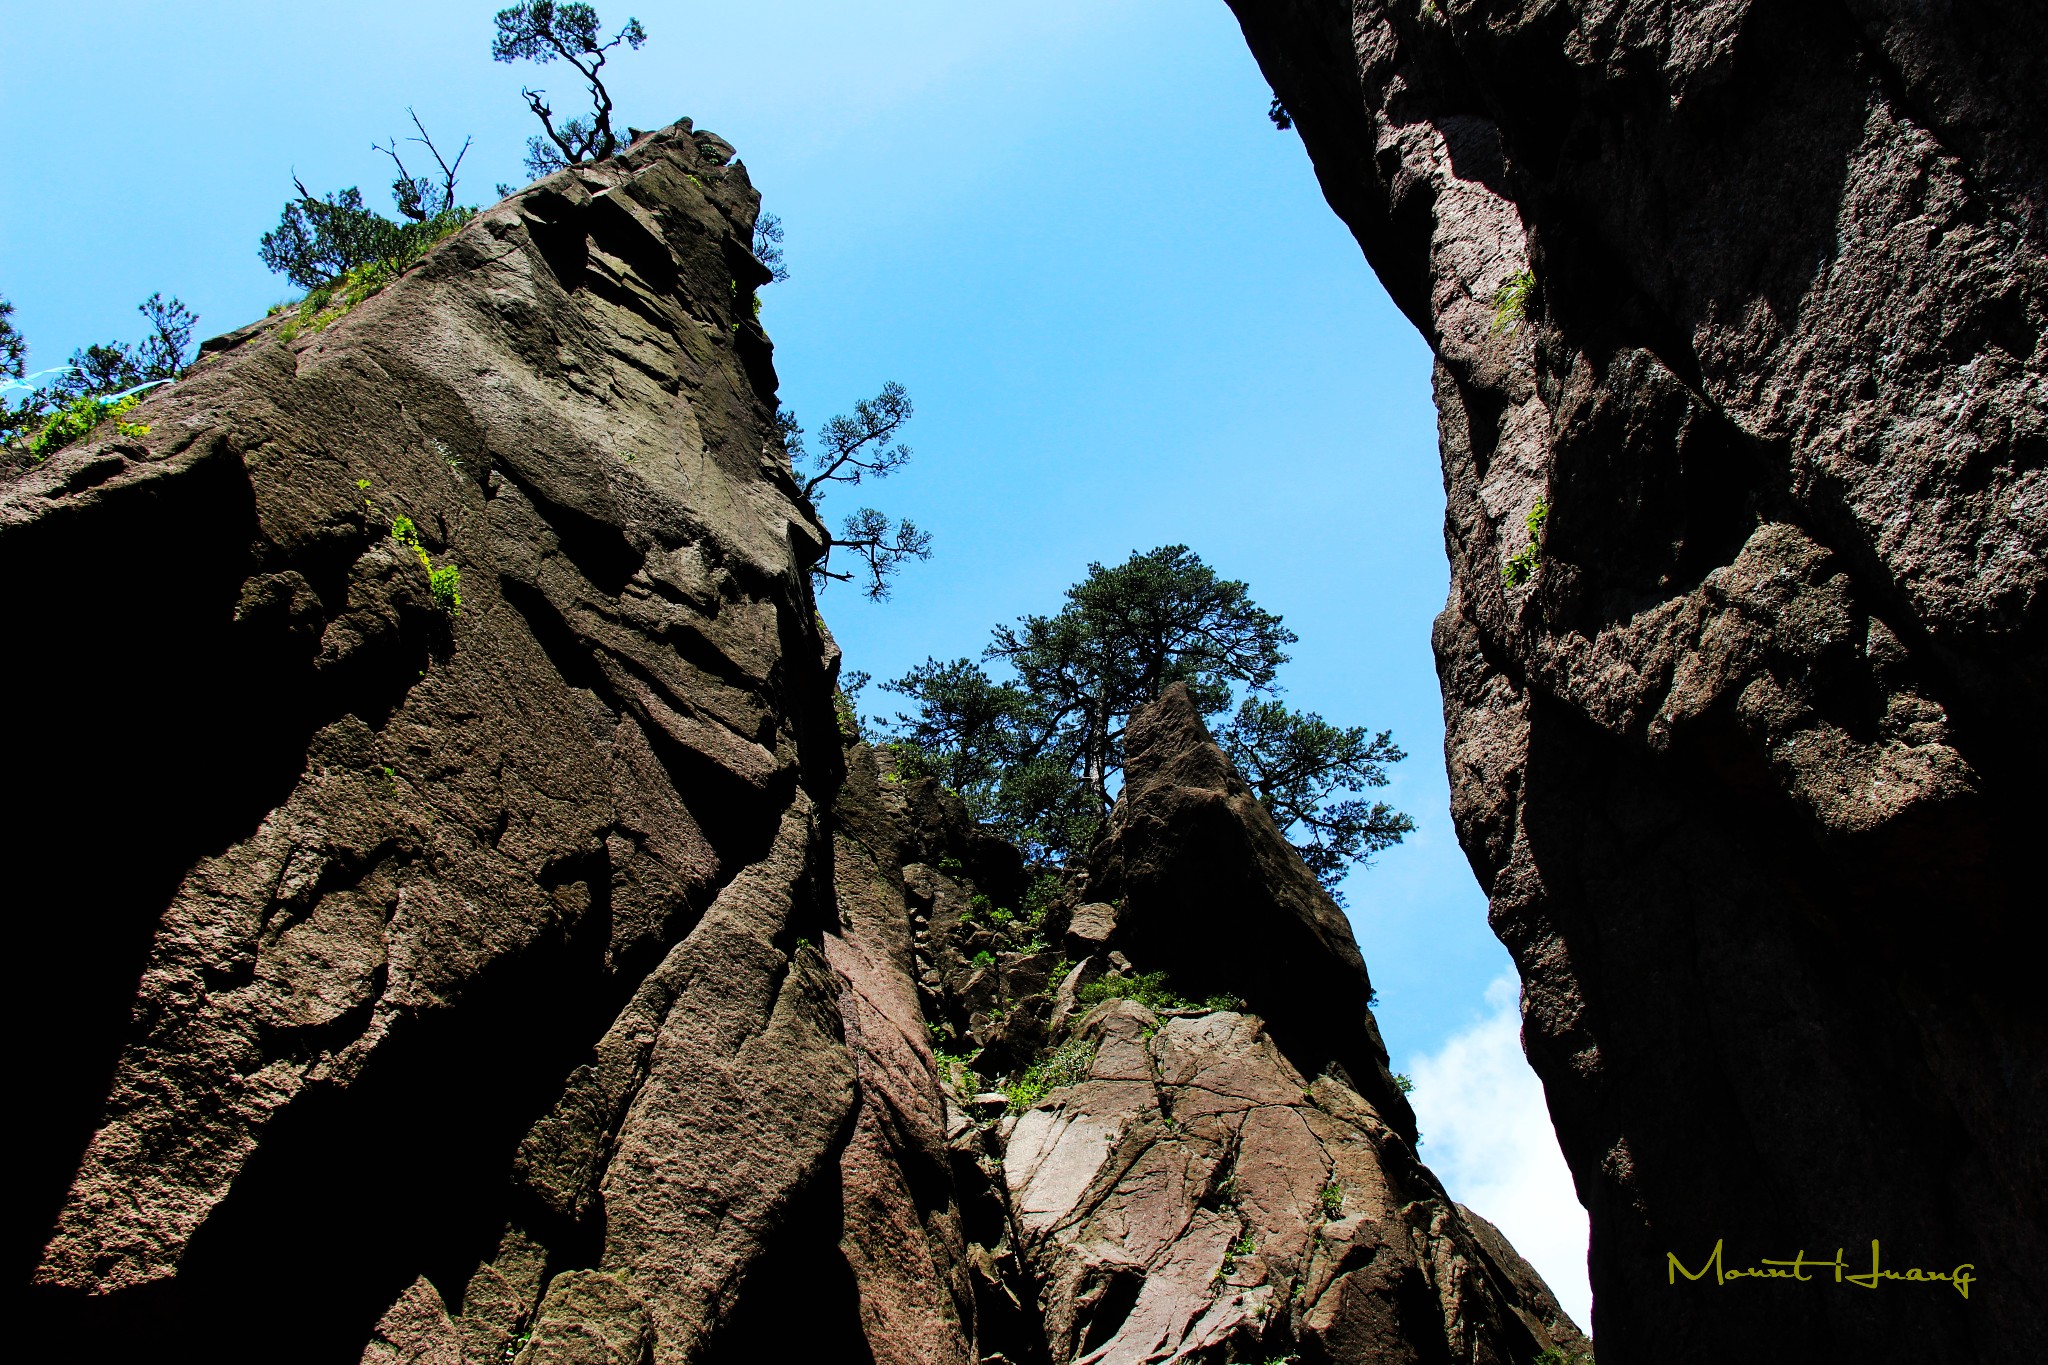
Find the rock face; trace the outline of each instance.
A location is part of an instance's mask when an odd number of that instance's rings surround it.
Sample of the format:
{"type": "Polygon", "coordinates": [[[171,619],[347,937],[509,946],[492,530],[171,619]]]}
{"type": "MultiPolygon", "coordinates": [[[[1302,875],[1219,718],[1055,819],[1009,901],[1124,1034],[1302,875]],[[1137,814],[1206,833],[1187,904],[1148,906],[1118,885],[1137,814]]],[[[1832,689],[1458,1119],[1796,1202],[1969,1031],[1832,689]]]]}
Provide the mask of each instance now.
{"type": "Polygon", "coordinates": [[[1575,1359],[1588,1345],[1542,1283],[1492,1228],[1455,1206],[1416,1155],[1413,1117],[1391,1077],[1367,1003],[1370,985],[1348,926],[1211,740],[1180,685],[1130,723],[1125,786],[1105,841],[1039,929],[1093,946],[1093,956],[1046,969],[1030,941],[977,970],[962,948],[1003,938],[971,924],[966,944],[951,890],[939,891],[928,937],[940,982],[963,973],[983,998],[970,1029],[984,1059],[1036,1052],[1043,1060],[984,1103],[956,1085],[953,1144],[988,1181],[964,1201],[1000,1206],[999,1238],[976,1245],[988,1300],[1015,1284],[1035,1285],[1042,1314],[1023,1339],[1002,1342],[1007,1358],[1127,1365],[1156,1361],[1298,1358],[1307,1362],[1526,1362],[1551,1349],[1575,1359]],[[1199,1007],[1165,990],[1155,972],[1180,989],[1218,992],[1199,1007]]]}
{"type": "Polygon", "coordinates": [[[1787,1359],[1888,1359],[1909,1339],[1918,1359],[2026,1361],[2048,1356],[2048,1102],[2048,1030],[2016,941],[2040,913],[2032,857],[2043,821],[2048,552],[2048,18],[2034,5],[1501,4],[1231,0],[1253,50],[1305,140],[1324,188],[1393,297],[1434,348],[1453,588],[1436,632],[1456,824],[1524,981],[1524,1035],[1591,1221],[1595,1316],[1603,1363],[1706,1359],[1761,1349],[1787,1359]],[[1887,1267],[1978,1271],[1967,1300],[1949,1284],[1672,1283],[1668,1254],[1697,1268],[1721,1242],[1728,1268],[1840,1249],[1864,1272],[1876,1239],[1887,1267]]]}
{"type": "Polygon", "coordinates": [[[904,1365],[1188,1359],[1298,1346],[1309,1360],[1523,1361],[1582,1341],[1530,1270],[1447,1198],[1413,1154],[1413,1120],[1387,1072],[1356,944],[1177,693],[1132,726],[1131,787],[1098,864],[1069,878],[1030,868],[930,781],[907,781],[843,728],[832,687],[838,659],[808,585],[825,534],[795,486],[775,425],[774,371],[749,303],[766,272],[747,250],[758,202],[728,145],[683,123],[506,199],[353,308],[277,316],[210,343],[199,365],[132,415],[148,432],[91,439],[0,485],[0,635],[35,665],[6,672],[12,761],[36,796],[4,829],[15,889],[26,1067],[14,1334],[67,1359],[391,1365],[708,1365],[784,1359],[904,1365]],[[1157,973],[1242,999],[1168,1008],[1157,973]]]}
{"type": "MultiPolygon", "coordinates": [[[[746,250],[758,200],[721,140],[680,124],[607,163],[561,173],[487,211],[401,278],[320,330],[284,314],[211,343],[199,366],[136,413],[152,431],[66,449],[4,490],[0,552],[10,584],[0,634],[37,667],[7,670],[15,771],[41,774],[37,801],[7,827],[32,1002],[24,1234],[13,1252],[35,1326],[78,1358],[623,1361],[741,1355],[760,1277],[794,1227],[856,1221],[841,1209],[893,1206],[846,1154],[896,1136],[869,1117],[870,1075],[902,1067],[901,1046],[846,1021],[900,1001],[904,955],[835,912],[828,808],[844,768],[829,686],[836,659],[805,580],[823,533],[795,491],[774,427],[774,374],[749,302],[766,273],[746,250]],[[434,567],[461,566],[459,615],[436,599],[425,567],[390,531],[409,517],[434,567]]],[[[821,1344],[861,1340],[857,1264],[844,1259],[802,1322],[821,1344]]]]}

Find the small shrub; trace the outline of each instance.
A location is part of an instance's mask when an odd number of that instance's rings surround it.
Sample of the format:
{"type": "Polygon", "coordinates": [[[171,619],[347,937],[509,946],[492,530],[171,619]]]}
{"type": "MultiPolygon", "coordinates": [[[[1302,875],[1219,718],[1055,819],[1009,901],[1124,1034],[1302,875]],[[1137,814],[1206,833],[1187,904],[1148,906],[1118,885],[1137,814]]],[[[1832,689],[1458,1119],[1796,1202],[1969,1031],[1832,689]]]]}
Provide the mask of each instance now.
{"type": "MultiPolygon", "coordinates": [[[[421,565],[428,573],[430,590],[436,601],[451,617],[459,614],[462,602],[459,589],[461,572],[452,563],[438,568],[433,566],[428,552],[421,541],[415,523],[407,516],[400,514],[393,519],[391,530],[392,537],[413,553],[421,565]]],[[[359,488],[367,485],[367,480],[358,480],[359,488]]]]}
{"type": "Polygon", "coordinates": [[[994,953],[986,948],[975,954],[971,960],[971,965],[976,968],[989,967],[994,967],[997,960],[994,953]]]}
{"type": "Polygon", "coordinates": [[[106,420],[112,419],[121,435],[137,438],[148,435],[151,429],[147,424],[130,423],[122,419],[141,401],[139,395],[131,395],[115,400],[86,396],[72,399],[49,416],[39,432],[28,441],[28,453],[37,461],[89,434],[106,420]]]}
{"type": "Polygon", "coordinates": [[[1114,999],[1128,999],[1154,1010],[1192,1008],[1191,1003],[1170,989],[1164,971],[1129,975],[1113,972],[1082,986],[1077,993],[1077,1001],[1086,1008],[1114,999]]]}
{"type": "Polygon", "coordinates": [[[846,743],[856,743],[863,737],[860,723],[852,701],[844,691],[834,688],[833,701],[840,736],[846,743]]]}
{"type": "Polygon", "coordinates": [[[1218,1278],[1229,1275],[1235,1268],[1237,1261],[1254,1253],[1256,1249],[1256,1243],[1253,1235],[1247,1232],[1229,1246],[1218,1274],[1218,1278]]]}
{"type": "Polygon", "coordinates": [[[1001,1089],[1008,1101],[1009,1113],[1023,1113],[1053,1091],[1079,1082],[1087,1078],[1094,1056],[1093,1044],[1084,1039],[1074,1039],[1062,1045],[1031,1066],[1017,1079],[1001,1089]]]}
{"type": "Polygon", "coordinates": [[[1535,285],[1533,273],[1525,269],[1518,272],[1497,290],[1493,299],[1494,311],[1491,330],[1498,335],[1512,331],[1526,316],[1528,302],[1535,285]]]}
{"type": "Polygon", "coordinates": [[[1041,872],[1035,876],[1026,892],[1022,915],[1034,926],[1042,923],[1062,889],[1064,880],[1060,872],[1041,872]]]}
{"type": "Polygon", "coordinates": [[[940,858],[937,865],[939,870],[951,875],[958,875],[965,871],[964,865],[958,857],[947,855],[940,858]]]}
{"type": "Polygon", "coordinates": [[[1392,1077],[1397,1088],[1403,1095],[1411,1094],[1414,1087],[1412,1079],[1404,1073],[1392,1073],[1392,1077]]]}
{"type": "Polygon", "coordinates": [[[1341,1216],[1343,1200],[1343,1189],[1340,1182],[1333,1179],[1323,1188],[1320,1198],[1322,1209],[1325,1217],[1334,1220],[1341,1216]]]}
{"type": "Polygon", "coordinates": [[[1208,997],[1204,1003],[1204,1008],[1218,1012],[1240,1012],[1244,1010],[1246,1003],[1242,997],[1229,993],[1220,993],[1208,997]]]}
{"type": "Polygon", "coordinates": [[[474,214],[474,210],[455,208],[406,229],[394,252],[354,267],[313,289],[296,306],[295,315],[280,326],[279,336],[288,343],[303,334],[319,332],[376,293],[423,256],[429,249],[464,225],[474,214]]]}
{"type": "Polygon", "coordinates": [[[1524,518],[1529,537],[1528,543],[1508,559],[1503,568],[1504,581],[1511,587],[1518,587],[1526,583],[1536,570],[1540,554],[1541,533],[1547,520],[1548,506],[1546,500],[1538,499],[1524,518]]]}

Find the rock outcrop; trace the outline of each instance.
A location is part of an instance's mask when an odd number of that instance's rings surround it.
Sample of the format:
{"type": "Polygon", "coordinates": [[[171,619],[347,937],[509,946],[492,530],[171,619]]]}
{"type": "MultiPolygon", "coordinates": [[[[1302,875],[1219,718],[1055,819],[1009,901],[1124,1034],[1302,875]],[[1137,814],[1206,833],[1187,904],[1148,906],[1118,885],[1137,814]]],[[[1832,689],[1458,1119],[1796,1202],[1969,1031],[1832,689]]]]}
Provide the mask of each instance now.
{"type": "MultiPolygon", "coordinates": [[[[1539,1279],[1493,1229],[1456,1206],[1417,1156],[1412,1114],[1391,1076],[1367,1003],[1370,987],[1348,924],[1245,788],[1177,684],[1129,726],[1126,782],[1105,841],[1037,926],[1013,919],[1004,934],[993,895],[963,923],[956,886],[937,886],[926,939],[939,983],[958,978],[981,997],[969,1027],[973,1067],[1036,1054],[1002,1089],[977,1096],[963,1066],[949,1068],[966,1201],[997,1206],[974,1252],[994,1320],[1003,1297],[1035,1288],[1041,1314],[1024,1340],[1002,1342],[1005,1358],[1130,1365],[1153,1361],[1528,1362],[1547,1350],[1575,1360],[1588,1345],[1539,1279]],[[1045,937],[1088,945],[1091,956],[1045,965],[1045,937]],[[1215,991],[1198,1006],[1178,991],[1215,991]]],[[[957,857],[952,882],[971,875],[957,857]]]]}
{"type": "Polygon", "coordinates": [[[2031,854],[2048,811],[2036,773],[2048,755],[2048,472],[2048,20],[2037,5],[1490,4],[1467,0],[1231,0],[1254,52],[1305,140],[1325,191],[1399,306],[1434,347],[1453,587],[1436,632],[1456,824],[1524,983],[1524,1035],[1591,1221],[1595,1323],[1607,1365],[1766,1353],[1784,1359],[1886,1359],[2018,1361],[2048,1357],[2048,1107],[2048,1031],[2020,944],[2040,898],[2031,854]],[[1806,1252],[1867,1269],[1873,1240],[1898,1270],[1977,1267],[1968,1299],[1950,1284],[1672,1283],[1667,1255],[1697,1268],[1720,1243],[1729,1269],[1806,1252]]]}
{"type": "MultiPolygon", "coordinates": [[[[846,982],[826,954],[865,955],[864,999],[884,999],[890,949],[838,920],[827,815],[844,767],[829,685],[837,659],[806,584],[823,532],[795,489],[776,431],[770,351],[748,305],[767,272],[747,252],[758,199],[722,141],[679,124],[606,163],[562,172],[488,210],[401,277],[324,325],[287,312],[210,343],[195,370],[138,409],[147,437],[113,435],[63,451],[11,483],[0,502],[1,636],[36,667],[7,670],[15,772],[37,774],[38,799],[7,827],[36,1047],[26,1086],[25,1236],[13,1251],[35,1331],[74,1358],[521,1360],[707,1360],[749,1320],[757,1270],[796,1226],[887,1195],[840,1168],[850,1134],[867,1132],[861,1077],[901,1062],[887,1044],[848,1046],[846,982]],[[427,571],[459,566],[459,614],[427,571]],[[392,536],[405,516],[427,561],[392,536]]],[[[860,1339],[855,1284],[815,1290],[803,1325],[821,1340],[860,1339]]]]}
{"type": "Polygon", "coordinates": [[[832,687],[838,659],[808,586],[825,534],[795,485],[775,423],[774,370],[750,303],[766,272],[747,250],[758,202],[728,145],[683,123],[497,204],[369,298],[285,312],[207,344],[202,362],[116,428],[0,484],[0,634],[36,665],[7,672],[13,762],[36,796],[6,828],[28,1017],[15,1338],[67,1359],[390,1365],[706,1365],[785,1359],[904,1365],[1218,1359],[1252,1347],[1328,1360],[1516,1362],[1583,1343],[1539,1281],[1428,1175],[1368,1009],[1369,981],[1347,928],[1175,692],[1132,726],[1131,786],[1095,865],[1069,876],[1031,868],[930,780],[905,780],[846,728],[832,687]],[[1166,994],[1162,972],[1218,997],[1199,1009],[1166,994]]]}

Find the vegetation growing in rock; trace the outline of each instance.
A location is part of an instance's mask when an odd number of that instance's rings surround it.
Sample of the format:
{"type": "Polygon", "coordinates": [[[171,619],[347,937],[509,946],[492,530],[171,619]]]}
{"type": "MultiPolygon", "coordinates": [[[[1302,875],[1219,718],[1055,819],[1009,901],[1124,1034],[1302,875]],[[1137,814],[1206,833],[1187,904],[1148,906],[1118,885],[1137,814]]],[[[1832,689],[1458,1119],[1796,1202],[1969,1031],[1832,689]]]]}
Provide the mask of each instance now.
{"type": "Polygon", "coordinates": [[[140,402],[139,391],[173,379],[183,370],[197,316],[176,297],[167,300],[157,292],[137,307],[150,324],[150,332],[136,345],[118,341],[76,349],[67,364],[30,376],[25,373],[26,343],[9,319],[13,305],[0,298],[0,389],[22,391],[23,398],[0,407],[0,443],[35,462],[87,435],[110,419],[121,434],[132,437],[147,436],[149,426],[122,420],[140,402]],[[30,381],[47,377],[50,382],[39,385],[30,381]]]}
{"type": "Polygon", "coordinates": [[[1313,712],[1292,712],[1279,702],[1247,696],[1232,721],[1217,732],[1217,740],[1318,879],[1342,903],[1336,883],[1351,865],[1367,865],[1374,854],[1401,841],[1414,827],[1412,819],[1384,802],[1367,801],[1350,794],[1388,785],[1386,767],[1407,757],[1386,730],[1372,736],[1364,727],[1337,727],[1313,712]]]}
{"type": "Polygon", "coordinates": [[[599,74],[611,52],[622,43],[637,51],[647,39],[638,18],[630,18],[608,41],[601,38],[602,24],[593,6],[578,3],[556,4],[549,0],[526,0],[496,13],[492,57],[498,62],[529,60],[541,66],[560,59],[576,70],[585,82],[591,102],[591,113],[569,117],[558,126],[543,91],[523,87],[522,94],[545,131],[529,139],[525,168],[536,179],[569,166],[614,155],[620,144],[612,126],[613,102],[599,74]]]}
{"type": "Polygon", "coordinates": [[[462,602],[460,591],[460,570],[452,563],[436,568],[420,538],[415,523],[408,517],[402,514],[394,518],[391,529],[392,537],[413,554],[428,573],[430,589],[436,601],[451,617],[459,615],[462,602]]]}
{"type": "Polygon", "coordinates": [[[1110,972],[1094,981],[1083,984],[1077,991],[1077,1000],[1081,1005],[1090,1007],[1115,999],[1130,1000],[1154,1011],[1195,1008],[1192,1002],[1172,990],[1163,971],[1132,973],[1110,972]]]}
{"type": "Polygon", "coordinates": [[[1002,1087],[1009,1113],[1023,1113],[1055,1090],[1076,1084],[1087,1078],[1094,1056],[1094,1045],[1087,1040],[1078,1038],[1066,1042],[1026,1069],[1017,1079],[1002,1087]]]}
{"type": "Polygon", "coordinates": [[[1526,268],[1514,275],[1496,291],[1493,300],[1492,330],[1498,334],[1510,333],[1526,316],[1528,303],[1535,286],[1534,274],[1526,268]]]}
{"type": "Polygon", "coordinates": [[[769,271],[774,282],[784,282],[790,277],[785,263],[783,246],[785,231],[777,214],[763,212],[756,220],[752,249],[754,255],[769,271]]]}
{"type": "MultiPolygon", "coordinates": [[[[896,437],[915,412],[905,388],[892,381],[885,384],[874,399],[857,401],[853,414],[832,417],[818,433],[822,448],[814,456],[804,445],[804,430],[793,412],[785,409],[777,414],[777,425],[794,470],[810,469],[800,488],[803,497],[814,507],[823,502],[827,484],[858,486],[865,479],[885,479],[908,463],[913,452],[896,437]]],[[[931,537],[907,518],[897,521],[870,506],[849,514],[810,571],[818,588],[832,581],[853,582],[865,576],[864,593],[872,600],[887,600],[893,577],[908,561],[929,559],[931,537]],[[858,559],[862,568],[847,572],[831,568],[833,550],[846,550],[858,559]]]]}
{"type": "Polygon", "coordinates": [[[1542,532],[1547,519],[1549,509],[1546,501],[1538,498],[1524,518],[1529,539],[1526,544],[1506,561],[1503,567],[1503,578],[1509,587],[1520,587],[1533,576],[1539,562],[1542,532]]]}
{"type": "Polygon", "coordinates": [[[1386,781],[1385,766],[1404,757],[1389,733],[1339,727],[1268,698],[1294,637],[1279,617],[1256,606],[1245,583],[1221,578],[1184,545],[1139,553],[1114,568],[1094,563],[1058,613],[997,627],[981,661],[931,659],[884,687],[910,699],[915,710],[895,717],[895,742],[916,752],[917,766],[960,794],[976,817],[1041,861],[1063,862],[1091,845],[1120,782],[1123,733],[1131,715],[1173,683],[1184,683],[1204,716],[1225,712],[1239,688],[1246,694],[1236,716],[1216,734],[1325,887],[1413,829],[1409,818],[1385,805],[1347,798],[1386,781]],[[1013,676],[998,681],[983,663],[1004,665],[1013,676]]]}
{"type": "MultiPolygon", "coordinates": [[[[406,139],[426,147],[440,171],[439,179],[414,175],[404,160],[395,137],[372,147],[391,158],[398,173],[391,186],[392,200],[404,222],[388,218],[366,207],[359,188],[350,187],[316,198],[295,175],[293,182],[299,196],[283,207],[278,226],[260,239],[259,255],[267,266],[308,291],[332,286],[345,279],[367,282],[366,270],[382,271],[377,288],[474,215],[476,209],[455,202],[459,168],[472,141],[467,137],[451,162],[445,158],[412,109],[407,109],[419,135],[406,139]]],[[[325,302],[311,309],[317,314],[325,302]]]]}

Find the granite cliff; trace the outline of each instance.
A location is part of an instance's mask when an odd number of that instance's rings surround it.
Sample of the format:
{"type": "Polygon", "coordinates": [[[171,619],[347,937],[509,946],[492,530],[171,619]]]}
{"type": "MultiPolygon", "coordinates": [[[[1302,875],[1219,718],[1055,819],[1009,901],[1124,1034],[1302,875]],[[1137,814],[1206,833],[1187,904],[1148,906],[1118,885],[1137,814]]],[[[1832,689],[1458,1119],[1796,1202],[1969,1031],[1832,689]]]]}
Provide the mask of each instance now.
{"type": "Polygon", "coordinates": [[[1529,1267],[1429,1175],[1369,1011],[1370,983],[1348,928],[1175,693],[1134,724],[1129,791],[1092,863],[1048,884],[928,780],[901,780],[834,705],[838,658],[808,585],[825,537],[778,439],[771,351],[749,305],[768,272],[748,252],[758,201],[727,144],[684,123],[512,195],[353,307],[287,311],[208,343],[199,364],[131,417],[0,484],[0,633],[31,666],[7,670],[18,804],[6,827],[24,1039],[14,1340],[50,1358],[369,1365],[639,1365],[770,1360],[966,1363],[1241,1359],[1514,1362],[1585,1344],[1529,1267]]]}
{"type": "Polygon", "coordinates": [[[2048,1032],[2022,941],[2038,915],[2048,577],[2048,15],[2026,4],[1489,3],[1485,0],[1230,0],[1252,49],[1305,141],[1327,197],[1400,307],[1433,346],[1453,583],[1435,635],[1458,833],[1523,977],[1524,1036],[1591,1221],[1595,1322],[1605,1365],[1733,1358],[1897,1360],[2018,1362],[2048,1357],[2048,1032]],[[1667,1255],[1697,1269],[1721,1243],[1729,1269],[1846,1249],[1851,1271],[1867,1271],[1874,1240],[1894,1270],[1978,1271],[1967,1299],[1949,1281],[1880,1287],[1673,1280],[1667,1255]]]}

